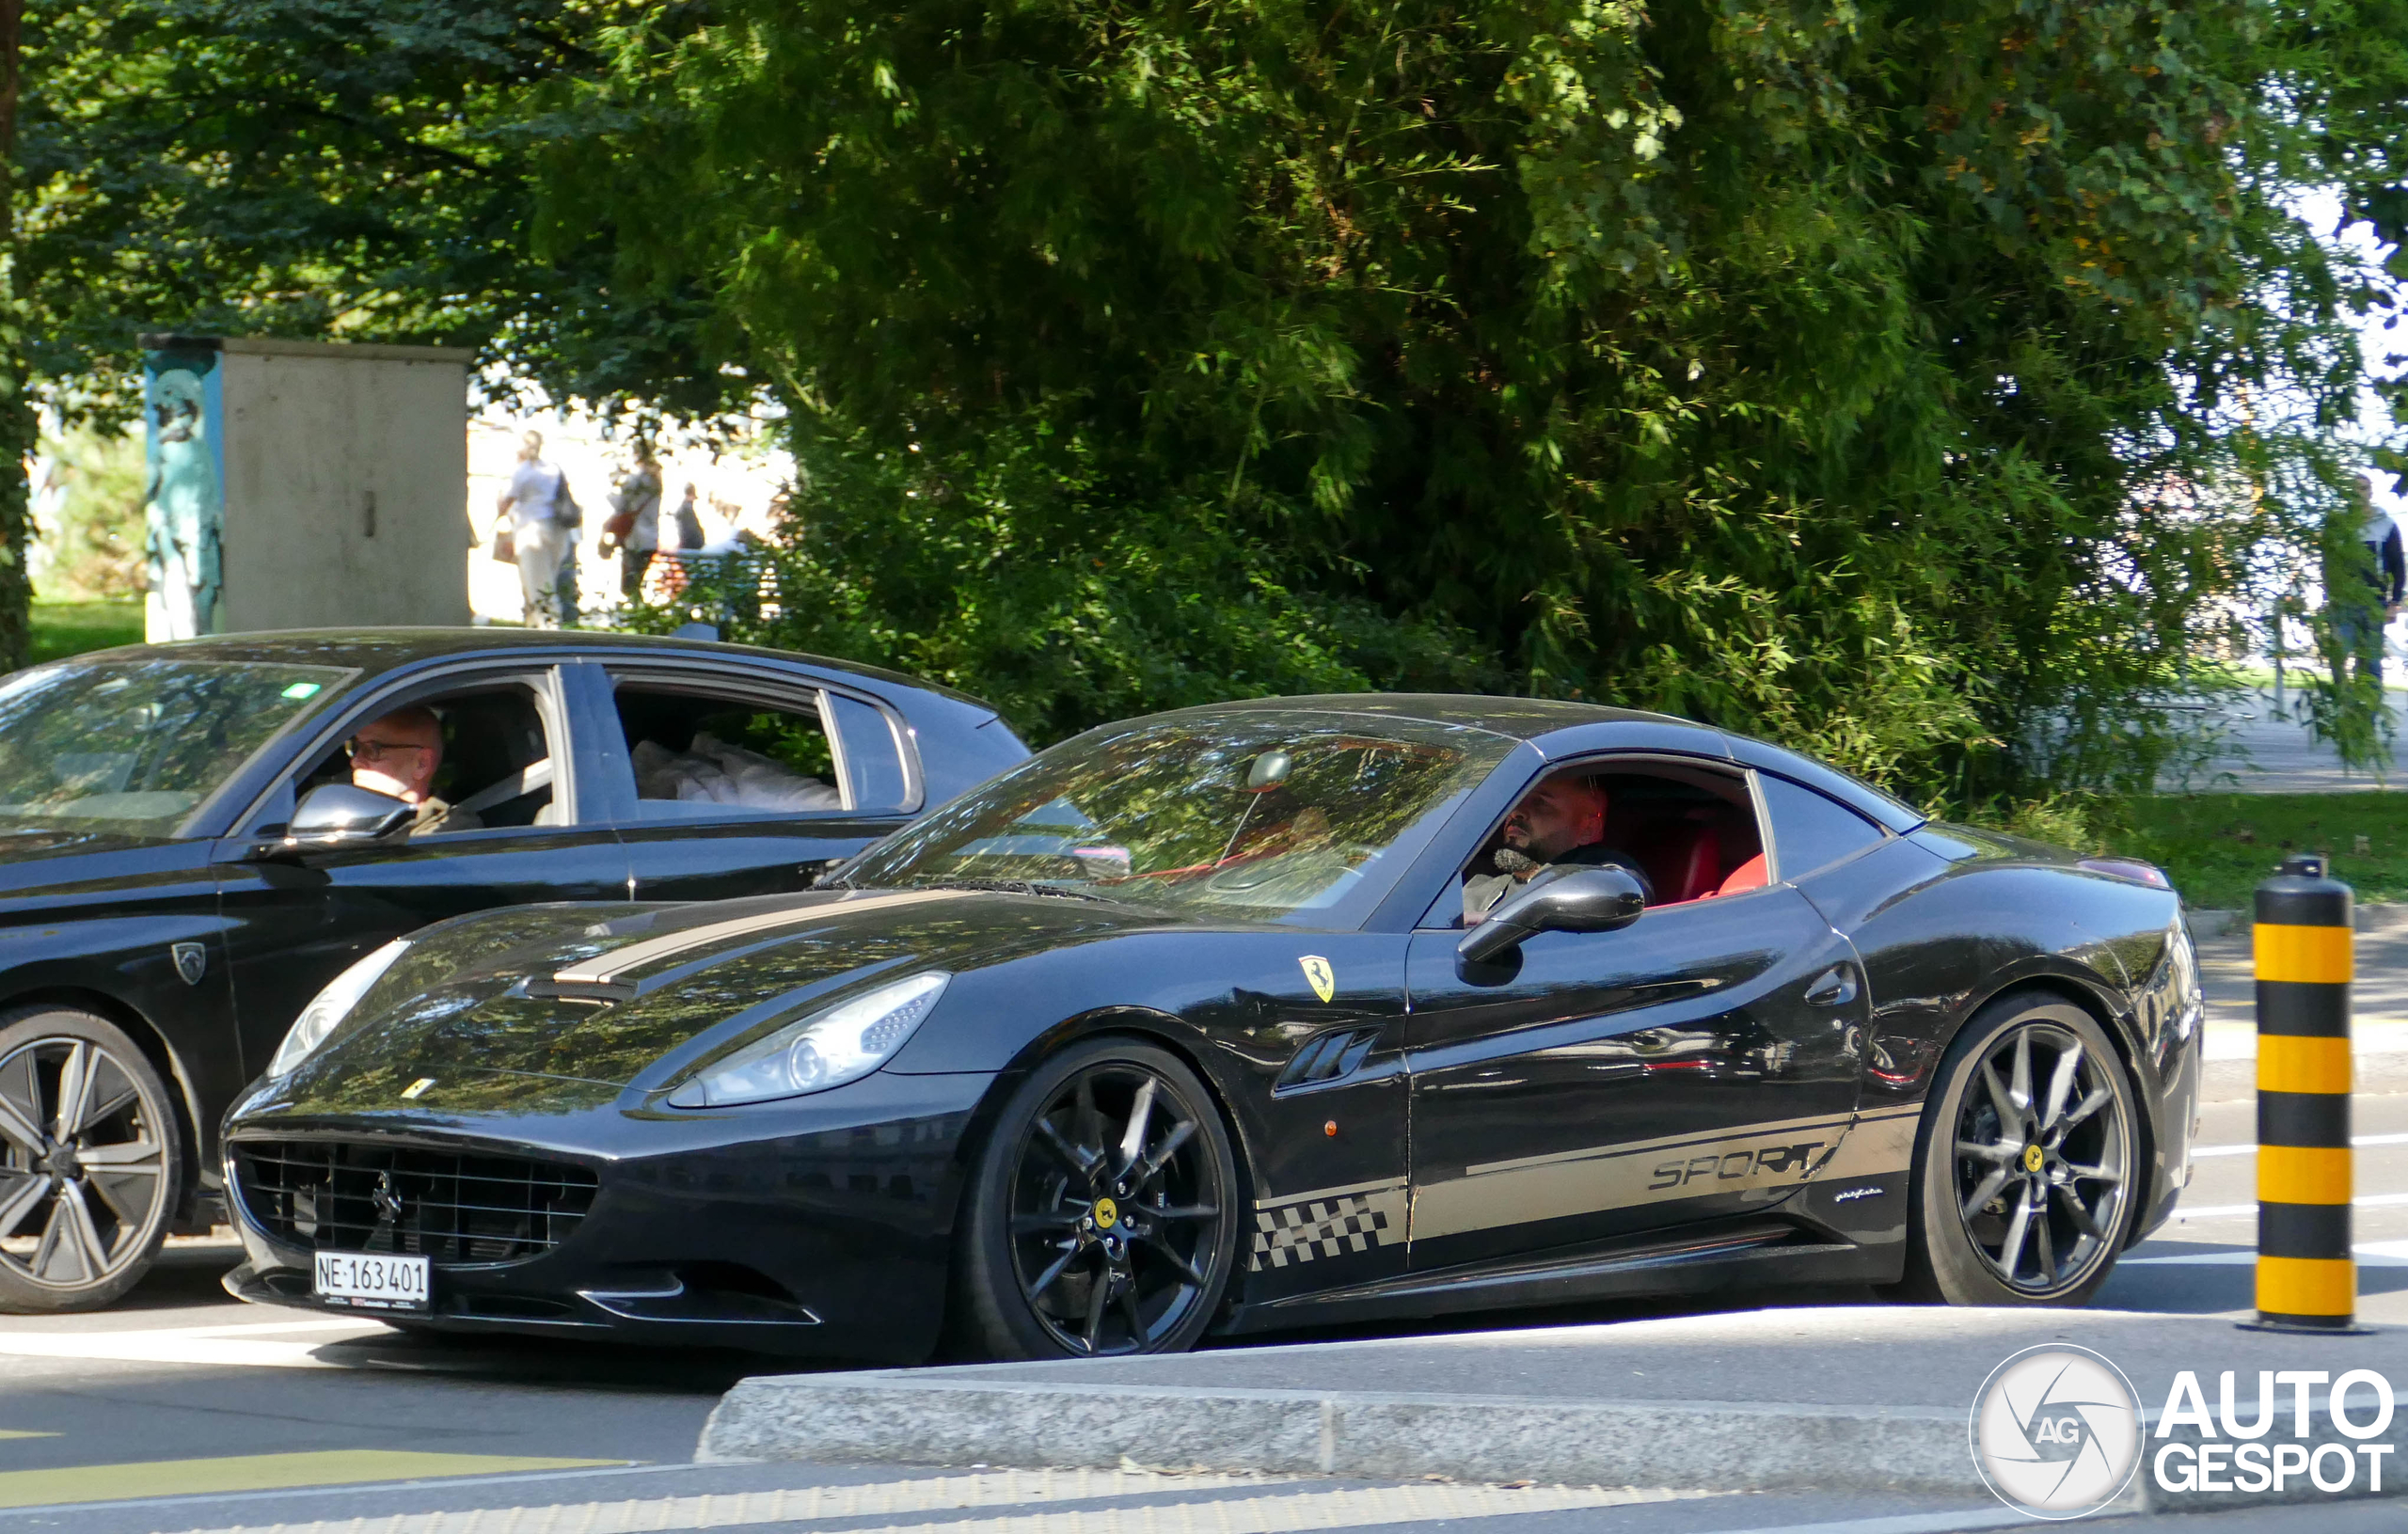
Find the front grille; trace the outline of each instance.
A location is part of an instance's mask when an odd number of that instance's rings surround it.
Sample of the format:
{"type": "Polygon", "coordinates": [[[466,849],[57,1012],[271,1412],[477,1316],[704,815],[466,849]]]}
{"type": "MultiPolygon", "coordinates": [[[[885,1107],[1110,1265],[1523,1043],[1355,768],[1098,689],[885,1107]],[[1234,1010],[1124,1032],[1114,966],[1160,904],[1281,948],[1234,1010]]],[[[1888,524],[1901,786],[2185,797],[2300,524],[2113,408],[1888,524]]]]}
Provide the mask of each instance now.
{"type": "Polygon", "coordinates": [[[539,1257],[565,1241],[590,1209],[598,1185],[594,1173],[577,1165],[512,1156],[474,1154],[370,1143],[315,1140],[251,1141],[232,1145],[235,1179],[245,1210],[257,1226],[284,1242],[314,1249],[428,1256],[437,1267],[507,1263],[539,1257]]]}

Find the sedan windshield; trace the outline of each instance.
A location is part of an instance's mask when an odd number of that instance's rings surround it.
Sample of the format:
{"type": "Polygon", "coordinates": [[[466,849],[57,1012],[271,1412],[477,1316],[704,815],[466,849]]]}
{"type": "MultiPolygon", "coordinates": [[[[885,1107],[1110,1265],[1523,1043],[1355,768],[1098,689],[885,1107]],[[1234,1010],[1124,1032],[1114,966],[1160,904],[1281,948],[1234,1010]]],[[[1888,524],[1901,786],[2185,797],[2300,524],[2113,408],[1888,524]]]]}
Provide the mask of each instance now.
{"type": "Polygon", "coordinates": [[[866,852],[842,874],[860,888],[997,882],[1252,919],[1336,923],[1368,913],[1348,897],[1371,889],[1375,862],[1398,866],[1421,847],[1450,807],[1513,751],[1515,741],[1480,729],[1414,720],[1263,710],[1109,726],[1047,751],[866,852]]]}
{"type": "Polygon", "coordinates": [[[0,827],[99,829],[145,835],[166,835],[296,715],[354,673],[341,668],[149,658],[55,666],[24,672],[0,684],[0,827]]]}

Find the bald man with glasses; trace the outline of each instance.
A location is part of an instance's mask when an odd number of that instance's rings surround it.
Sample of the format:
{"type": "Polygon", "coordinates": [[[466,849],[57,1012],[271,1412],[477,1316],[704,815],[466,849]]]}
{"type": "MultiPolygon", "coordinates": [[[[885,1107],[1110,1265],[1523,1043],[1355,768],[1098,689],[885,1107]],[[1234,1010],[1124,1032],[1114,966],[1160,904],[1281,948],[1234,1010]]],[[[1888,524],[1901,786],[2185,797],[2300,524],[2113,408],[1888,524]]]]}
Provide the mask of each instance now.
{"type": "Polygon", "coordinates": [[[348,744],[354,785],[402,799],[418,810],[406,834],[413,837],[436,832],[481,829],[482,821],[473,812],[458,810],[432,793],[431,786],[441,763],[443,745],[441,723],[431,708],[414,705],[394,711],[360,728],[348,744]]]}

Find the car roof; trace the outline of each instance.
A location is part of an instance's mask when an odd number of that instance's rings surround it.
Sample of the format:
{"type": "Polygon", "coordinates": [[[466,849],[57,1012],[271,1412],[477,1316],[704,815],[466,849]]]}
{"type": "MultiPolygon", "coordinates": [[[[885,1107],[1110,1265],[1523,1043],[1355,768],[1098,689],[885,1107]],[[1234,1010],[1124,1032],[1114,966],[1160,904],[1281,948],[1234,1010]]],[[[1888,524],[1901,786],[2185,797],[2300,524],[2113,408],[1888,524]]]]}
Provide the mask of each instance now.
{"type": "Polygon", "coordinates": [[[718,641],[591,630],[525,629],[500,626],[442,627],[428,626],[271,631],[216,636],[92,652],[72,657],[72,661],[123,659],[145,656],[171,656],[207,661],[316,664],[356,670],[371,676],[430,660],[534,652],[607,656],[614,653],[638,652],[652,656],[679,655],[700,659],[756,659],[805,665],[817,670],[942,696],[991,712],[990,704],[940,684],[869,664],[803,653],[718,641]]]}
{"type": "Polygon", "coordinates": [[[1544,759],[1556,760],[1609,746],[1673,751],[1711,756],[1773,771],[1815,787],[1901,835],[1925,823],[1924,814],[1880,789],[1826,763],[1773,744],[1671,715],[1569,701],[1461,694],[1397,694],[1362,693],[1247,699],[1149,716],[1149,721],[1237,715],[1351,713],[1475,728],[1531,744],[1544,759]],[[1595,726],[1632,726],[1601,737],[1595,726]]]}
{"type": "Polygon", "coordinates": [[[1477,728],[1521,740],[1531,740],[1574,727],[1627,721],[1673,726],[1715,735],[1711,727],[1669,715],[1568,701],[1470,694],[1343,693],[1244,699],[1165,712],[1151,718],[1171,720],[1235,713],[1354,713],[1477,728]]]}

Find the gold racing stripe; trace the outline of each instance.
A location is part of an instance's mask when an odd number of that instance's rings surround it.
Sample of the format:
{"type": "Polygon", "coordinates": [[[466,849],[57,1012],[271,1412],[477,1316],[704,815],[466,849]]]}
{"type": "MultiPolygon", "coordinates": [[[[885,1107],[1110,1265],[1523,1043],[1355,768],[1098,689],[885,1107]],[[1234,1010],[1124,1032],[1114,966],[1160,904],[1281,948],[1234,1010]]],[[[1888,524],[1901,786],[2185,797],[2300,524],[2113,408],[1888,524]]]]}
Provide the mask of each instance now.
{"type": "Polygon", "coordinates": [[[1417,1241],[1687,1198],[1760,1191],[1794,1192],[1810,1181],[1904,1171],[1909,1165],[1920,1108],[1905,1107],[1739,1126],[1714,1134],[1667,1137],[1471,1166],[1459,1178],[1434,1180],[1414,1190],[1409,1235],[1417,1241]]]}
{"type": "Polygon", "coordinates": [[[1843,1141],[1836,1154],[1814,1173],[1811,1180],[1824,1184],[1909,1171],[1922,1115],[1921,1104],[1862,1113],[1843,1141]]]}
{"type": "Polygon", "coordinates": [[[967,891],[933,890],[855,898],[849,895],[803,907],[746,916],[678,930],[647,939],[556,971],[552,980],[559,984],[611,985],[634,969],[747,935],[822,921],[837,916],[961,897],[967,891]]]}

